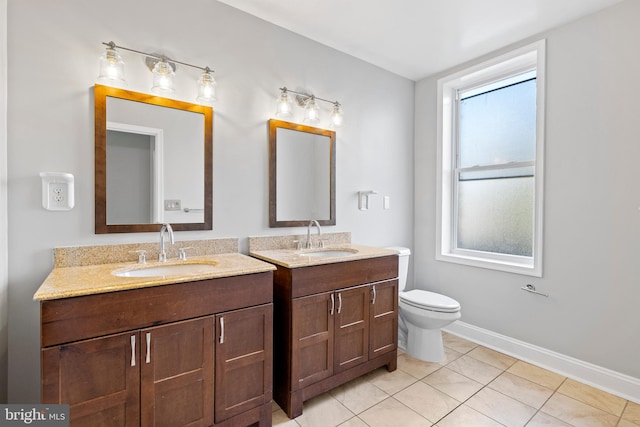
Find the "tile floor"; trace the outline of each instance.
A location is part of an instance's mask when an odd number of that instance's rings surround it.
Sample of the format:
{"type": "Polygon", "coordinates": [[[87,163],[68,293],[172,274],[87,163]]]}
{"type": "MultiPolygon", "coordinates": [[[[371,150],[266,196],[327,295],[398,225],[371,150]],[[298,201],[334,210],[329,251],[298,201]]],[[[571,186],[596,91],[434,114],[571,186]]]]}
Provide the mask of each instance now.
{"type": "Polygon", "coordinates": [[[444,332],[445,360],[440,363],[423,362],[404,354],[398,356],[398,369],[391,373],[382,368],[310,400],[304,403],[303,415],[291,421],[274,402],[273,426],[282,427],[421,427],[564,426],[587,427],[595,426],[618,427],[640,427],[640,405],[626,400],[444,332]]]}

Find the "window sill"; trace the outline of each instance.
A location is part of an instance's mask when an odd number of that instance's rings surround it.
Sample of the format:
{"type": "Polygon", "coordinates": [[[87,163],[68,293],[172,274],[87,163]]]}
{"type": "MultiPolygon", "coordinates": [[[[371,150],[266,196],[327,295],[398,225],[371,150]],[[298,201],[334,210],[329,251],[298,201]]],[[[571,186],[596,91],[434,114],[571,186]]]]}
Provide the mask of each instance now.
{"type": "Polygon", "coordinates": [[[540,263],[536,264],[531,258],[521,257],[514,257],[513,261],[500,260],[466,254],[448,253],[438,253],[435,260],[470,266],[529,276],[542,277],[542,271],[540,263]]]}

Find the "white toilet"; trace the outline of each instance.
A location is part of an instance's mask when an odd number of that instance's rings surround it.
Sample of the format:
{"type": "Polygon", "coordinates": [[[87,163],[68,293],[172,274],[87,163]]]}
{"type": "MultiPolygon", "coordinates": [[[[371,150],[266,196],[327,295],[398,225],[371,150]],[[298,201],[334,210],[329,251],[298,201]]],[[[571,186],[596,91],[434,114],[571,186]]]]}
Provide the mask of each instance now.
{"type": "Polygon", "coordinates": [[[417,289],[405,291],[406,286],[410,252],[409,248],[397,247],[387,248],[399,252],[399,346],[404,348],[408,354],[421,360],[432,362],[440,362],[444,356],[441,328],[453,322],[461,317],[460,304],[452,298],[436,293],[417,289]]]}

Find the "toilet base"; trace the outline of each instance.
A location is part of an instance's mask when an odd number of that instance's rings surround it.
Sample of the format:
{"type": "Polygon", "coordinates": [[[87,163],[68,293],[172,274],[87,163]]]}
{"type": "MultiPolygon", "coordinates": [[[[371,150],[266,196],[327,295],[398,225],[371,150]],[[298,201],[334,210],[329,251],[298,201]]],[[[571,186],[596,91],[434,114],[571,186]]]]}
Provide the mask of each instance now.
{"type": "Polygon", "coordinates": [[[418,359],[429,362],[440,362],[444,357],[444,350],[441,329],[426,329],[418,328],[412,325],[408,325],[408,331],[407,346],[406,350],[409,355],[418,359]]]}

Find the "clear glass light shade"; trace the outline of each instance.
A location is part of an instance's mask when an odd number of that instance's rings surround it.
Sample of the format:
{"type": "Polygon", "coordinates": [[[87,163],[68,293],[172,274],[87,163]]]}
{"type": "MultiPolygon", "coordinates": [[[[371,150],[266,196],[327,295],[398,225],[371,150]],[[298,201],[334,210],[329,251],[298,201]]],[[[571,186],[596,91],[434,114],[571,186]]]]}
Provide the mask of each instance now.
{"type": "Polygon", "coordinates": [[[151,90],[153,93],[160,94],[174,93],[174,85],[173,81],[175,74],[172,67],[168,62],[164,60],[159,60],[155,65],[153,69],[153,84],[151,90]]]}
{"type": "Polygon", "coordinates": [[[100,69],[99,71],[98,82],[109,84],[126,84],[124,76],[124,63],[121,57],[114,48],[108,47],[105,52],[101,56],[99,62],[100,69]]]}
{"type": "Polygon", "coordinates": [[[277,109],[275,115],[281,118],[287,118],[292,116],[293,107],[293,103],[286,90],[283,90],[277,102],[277,109]]]}
{"type": "Polygon", "coordinates": [[[331,126],[335,128],[343,127],[344,123],[344,114],[341,106],[337,101],[336,103],[335,101],[333,110],[330,118],[331,126]]]}
{"type": "Polygon", "coordinates": [[[212,104],[216,99],[216,86],[217,84],[211,72],[207,70],[203,72],[198,81],[198,94],[196,99],[198,103],[208,104],[212,104]]]}
{"type": "Polygon", "coordinates": [[[305,105],[305,115],[303,121],[309,124],[317,124],[320,120],[320,113],[314,96],[311,96],[307,101],[305,105]]]}

